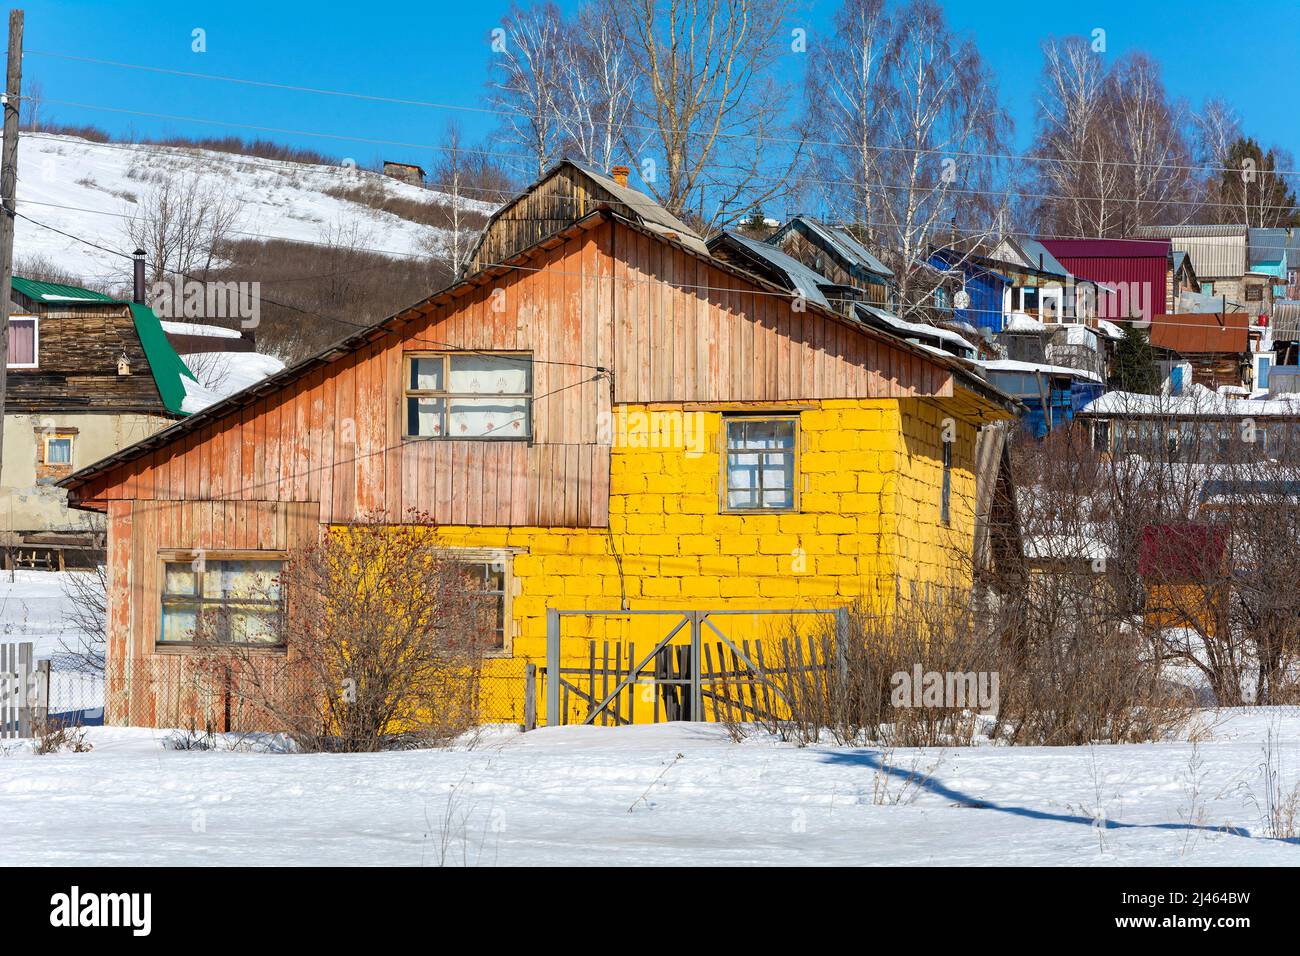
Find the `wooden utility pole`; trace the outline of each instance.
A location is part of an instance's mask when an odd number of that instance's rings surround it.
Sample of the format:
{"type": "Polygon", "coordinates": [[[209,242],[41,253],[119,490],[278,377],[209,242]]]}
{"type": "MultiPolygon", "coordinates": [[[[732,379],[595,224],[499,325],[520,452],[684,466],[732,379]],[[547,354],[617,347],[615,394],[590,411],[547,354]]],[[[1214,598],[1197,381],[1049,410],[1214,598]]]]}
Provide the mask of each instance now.
{"type": "MultiPolygon", "coordinates": [[[[7,387],[7,371],[9,343],[9,325],[15,220],[19,125],[21,102],[21,80],[24,15],[23,10],[11,10],[9,20],[9,35],[6,80],[3,98],[3,146],[0,155],[0,277],[0,383],[0,436],[2,440],[7,387]]],[[[3,465],[3,441],[0,440],[0,471],[3,465]]]]}

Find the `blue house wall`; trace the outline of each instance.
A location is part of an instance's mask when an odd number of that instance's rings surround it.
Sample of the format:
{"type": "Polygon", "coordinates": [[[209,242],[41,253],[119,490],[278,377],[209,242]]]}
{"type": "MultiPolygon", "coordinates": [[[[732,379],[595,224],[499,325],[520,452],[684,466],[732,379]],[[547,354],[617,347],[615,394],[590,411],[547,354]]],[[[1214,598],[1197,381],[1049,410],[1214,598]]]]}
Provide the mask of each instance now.
{"type": "Polygon", "coordinates": [[[953,308],[954,321],[964,322],[978,329],[987,328],[996,334],[1002,331],[1004,291],[1009,285],[1007,278],[969,261],[962,261],[960,256],[942,250],[932,254],[928,263],[936,268],[947,270],[956,269],[963,274],[965,291],[970,297],[969,305],[962,309],[953,308]]]}

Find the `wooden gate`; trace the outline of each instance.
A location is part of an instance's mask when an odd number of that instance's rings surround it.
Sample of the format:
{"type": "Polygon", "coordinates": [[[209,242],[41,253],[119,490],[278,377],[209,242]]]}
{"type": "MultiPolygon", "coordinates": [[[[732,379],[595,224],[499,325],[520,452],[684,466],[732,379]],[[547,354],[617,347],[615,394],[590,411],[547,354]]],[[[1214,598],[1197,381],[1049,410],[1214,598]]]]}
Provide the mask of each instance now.
{"type": "Polygon", "coordinates": [[[572,723],[611,725],[666,721],[766,720],[774,715],[783,694],[768,669],[787,666],[767,659],[762,640],[737,639],[727,633],[726,618],[741,615],[777,618],[811,614],[833,616],[838,634],[848,621],[846,610],[786,609],[695,610],[647,609],[626,611],[548,610],[547,666],[543,669],[548,726],[572,723]],[[657,616],[665,619],[664,629],[656,639],[641,644],[631,641],[588,641],[585,660],[563,655],[562,621],[578,617],[612,617],[657,616]],[[686,630],[689,640],[683,643],[677,636],[686,630]]]}

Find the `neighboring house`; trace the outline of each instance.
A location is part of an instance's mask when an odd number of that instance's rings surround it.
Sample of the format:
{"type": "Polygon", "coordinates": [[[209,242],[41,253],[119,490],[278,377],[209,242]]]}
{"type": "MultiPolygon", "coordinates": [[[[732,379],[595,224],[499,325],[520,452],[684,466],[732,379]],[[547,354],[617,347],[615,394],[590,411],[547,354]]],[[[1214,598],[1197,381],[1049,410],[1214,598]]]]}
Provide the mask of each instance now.
{"type": "Polygon", "coordinates": [[[388,161],[383,161],[383,171],[384,175],[412,185],[419,186],[423,185],[427,175],[424,169],[418,165],[388,161]]]}
{"type": "Polygon", "coordinates": [[[1011,280],[984,260],[958,250],[944,248],[932,251],[929,263],[933,268],[957,272],[961,278],[960,287],[953,296],[951,315],[953,321],[990,334],[996,334],[1003,330],[1006,311],[1006,300],[1011,280]]]}
{"type": "MultiPolygon", "coordinates": [[[[1300,299],[1282,299],[1275,301],[1270,323],[1272,349],[1274,354],[1273,366],[1300,364],[1300,299]]],[[[1266,376],[1259,387],[1267,387],[1268,381],[1266,376]]],[[[1262,382],[1259,377],[1256,382],[1262,382]]]]}
{"type": "Polygon", "coordinates": [[[864,301],[895,311],[897,307],[893,290],[894,273],[846,228],[822,223],[806,215],[797,215],[787,222],[766,241],[837,285],[850,287],[862,291],[864,301]]]}
{"type": "Polygon", "coordinates": [[[1141,240],[1117,239],[1042,239],[1041,243],[1069,273],[1080,279],[1091,280],[1107,290],[1107,295],[1098,294],[1098,317],[1112,321],[1150,320],[1158,313],[1170,311],[1190,272],[1187,263],[1182,261],[1176,266],[1169,238],[1141,240]]]}
{"type": "Polygon", "coordinates": [[[1242,311],[1225,313],[1189,312],[1157,315],[1149,330],[1149,341],[1153,347],[1169,354],[1174,364],[1186,363],[1191,365],[1193,382],[1210,387],[1248,387],[1257,373],[1251,363],[1259,333],[1251,326],[1249,313],[1242,311]]]}
{"type": "Polygon", "coordinates": [[[1259,458],[1289,463],[1300,460],[1300,395],[1266,400],[1229,398],[1199,384],[1190,384],[1178,394],[1149,395],[1117,391],[1105,393],[1079,412],[1077,417],[1090,430],[1093,448],[1109,454],[1188,462],[1248,461],[1259,458]]]}
{"type": "Polygon", "coordinates": [[[74,286],[42,282],[15,276],[12,285],[7,395],[5,404],[3,473],[0,477],[0,537],[7,559],[53,566],[63,564],[65,552],[102,551],[102,526],[84,511],[68,510],[65,491],[55,484],[76,470],[140,440],[181,418],[190,372],[170,344],[155,314],[147,307],[74,286]]]}
{"type": "Polygon", "coordinates": [[[1104,385],[1100,375],[1084,369],[1011,359],[981,362],[989,382],[1002,391],[1017,398],[1026,407],[1020,423],[1034,438],[1041,438],[1072,421],[1076,414],[1103,393],[1104,385]]]}
{"type": "Polygon", "coordinates": [[[1162,238],[1170,241],[1174,250],[1187,253],[1198,280],[1200,293],[1218,297],[1228,303],[1239,303],[1251,316],[1270,315],[1275,287],[1281,280],[1276,259],[1283,259],[1276,247],[1285,244],[1276,240],[1268,241],[1263,230],[1259,238],[1252,238],[1253,230],[1243,225],[1207,225],[1189,224],[1174,226],[1146,226],[1135,231],[1135,235],[1150,238],[1162,238]],[[1256,254],[1261,257],[1258,267],[1252,261],[1256,254]]]}
{"type": "MultiPolygon", "coordinates": [[[[487,720],[521,719],[525,662],[546,662],[548,609],[835,608],[864,597],[888,605],[909,586],[969,585],[976,530],[976,441],[982,425],[1012,417],[1019,407],[953,357],[879,333],[813,301],[796,311],[786,289],[709,254],[700,238],[643,197],[612,196],[599,176],[563,162],[489,220],[467,276],[421,302],[64,480],[78,507],[107,515],[109,548],[107,719],[110,723],[223,726],[219,702],[181,691],[203,675],[186,626],[197,604],[189,592],[167,590],[171,566],[184,578],[196,555],[217,562],[238,594],[241,575],[274,575],[288,555],[339,524],[421,522],[460,561],[491,569],[501,626],[485,676],[511,682],[511,702],[484,713],[487,720]],[[539,196],[570,196],[572,216],[538,224],[539,196]],[[626,435],[652,413],[678,430],[626,435]]],[[[556,650],[566,664],[587,660],[587,634],[565,634],[556,650]]],[[[601,628],[610,641],[628,637],[631,620],[611,618],[601,628]]]]}

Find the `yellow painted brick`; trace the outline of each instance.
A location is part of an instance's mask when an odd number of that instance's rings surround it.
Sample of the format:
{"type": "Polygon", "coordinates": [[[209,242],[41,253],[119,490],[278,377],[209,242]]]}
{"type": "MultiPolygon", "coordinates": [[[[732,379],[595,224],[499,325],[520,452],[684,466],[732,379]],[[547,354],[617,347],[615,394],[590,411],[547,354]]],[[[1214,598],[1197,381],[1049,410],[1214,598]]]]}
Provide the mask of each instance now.
{"type": "Polygon", "coordinates": [[[814,514],[783,514],[778,516],[778,530],[784,534],[795,534],[815,532],[818,526],[818,516],[814,514]]]}
{"type": "Polygon", "coordinates": [[[856,556],[842,554],[818,556],[813,563],[817,575],[821,576],[834,577],[845,575],[854,575],[858,572],[856,556]]]}
{"type": "Polygon", "coordinates": [[[738,558],[738,570],[740,574],[757,576],[774,575],[779,573],[778,558],[774,556],[763,555],[759,556],[746,556],[738,558]]]}
{"type": "Polygon", "coordinates": [[[700,515],[678,514],[663,517],[664,532],[671,534],[699,534],[702,529],[702,519],[700,515]]]}
{"type": "Polygon", "coordinates": [[[682,495],[677,501],[679,512],[689,514],[716,514],[718,510],[718,500],[715,494],[711,491],[707,494],[694,494],[682,495]]]}
{"type": "Polygon", "coordinates": [[[747,515],[741,516],[741,529],[743,534],[755,536],[774,534],[778,532],[778,522],[779,516],[774,514],[760,515],[747,515]]]}
{"type": "Polygon", "coordinates": [[[838,428],[840,424],[840,416],[837,410],[823,408],[823,409],[805,411],[800,416],[800,426],[804,431],[811,432],[825,431],[838,428]]]}
{"type": "Polygon", "coordinates": [[[680,578],[660,577],[662,578],[648,579],[642,582],[642,589],[645,596],[650,597],[675,597],[681,595],[680,578]]]}
{"type": "Polygon", "coordinates": [[[715,578],[699,577],[683,578],[681,582],[681,593],[683,597],[720,597],[719,581],[715,578]]]}
{"type": "Polygon", "coordinates": [[[813,513],[828,513],[838,512],[841,508],[841,502],[840,495],[818,491],[807,491],[800,496],[800,505],[804,512],[813,513]]]}
{"type": "Polygon", "coordinates": [[[720,596],[728,598],[735,597],[745,597],[758,596],[760,582],[754,577],[726,577],[719,581],[720,596]]]}
{"type": "Polygon", "coordinates": [[[636,514],[626,516],[626,533],[639,535],[664,533],[665,523],[663,515],[636,514]]]}
{"type": "Polygon", "coordinates": [[[858,529],[858,519],[854,516],[839,514],[823,514],[817,516],[816,531],[825,534],[849,534],[856,533],[858,529]]]}
{"type": "Polygon", "coordinates": [[[825,534],[808,534],[799,536],[799,549],[810,555],[826,555],[839,553],[840,545],[840,540],[838,536],[825,534]]]}
{"type": "Polygon", "coordinates": [[[759,592],[762,597],[793,597],[799,594],[798,582],[791,576],[774,576],[763,578],[759,583],[759,592]]]}
{"type": "Polygon", "coordinates": [[[752,536],[738,535],[729,535],[720,538],[720,552],[725,555],[752,555],[758,551],[758,539],[752,536]]]}
{"type": "Polygon", "coordinates": [[[642,538],[641,551],[646,554],[653,555],[673,555],[679,553],[678,537],[667,535],[653,535],[642,538]]]}
{"type": "Polygon", "coordinates": [[[762,554],[777,555],[790,555],[799,545],[799,540],[797,536],[776,534],[761,536],[759,540],[759,550],[762,554]]]}
{"type": "Polygon", "coordinates": [[[700,574],[705,576],[718,577],[735,576],[738,572],[738,562],[736,557],[730,556],[709,555],[700,557],[700,574]]]}
{"type": "Polygon", "coordinates": [[[717,554],[719,550],[719,542],[716,537],[705,535],[682,535],[679,540],[680,553],[684,555],[704,555],[717,554]]]}

